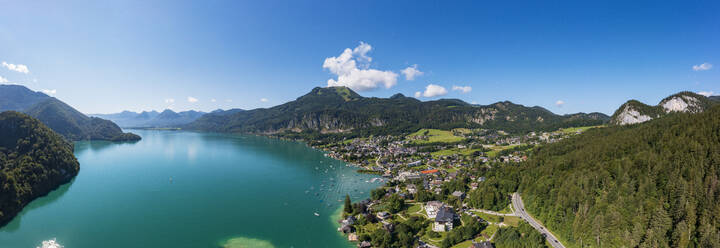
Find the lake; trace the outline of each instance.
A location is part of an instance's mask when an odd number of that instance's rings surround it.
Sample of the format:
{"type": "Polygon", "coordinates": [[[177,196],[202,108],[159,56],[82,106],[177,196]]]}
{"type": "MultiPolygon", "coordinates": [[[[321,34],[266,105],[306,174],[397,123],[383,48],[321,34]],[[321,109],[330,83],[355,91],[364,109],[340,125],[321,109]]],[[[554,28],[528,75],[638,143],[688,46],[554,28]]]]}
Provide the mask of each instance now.
{"type": "Polygon", "coordinates": [[[0,229],[0,247],[20,248],[40,246],[42,241],[56,238],[65,248],[192,247],[353,247],[336,229],[338,225],[331,218],[342,206],[345,193],[354,201],[367,198],[371,189],[378,187],[380,183],[367,182],[375,176],[357,173],[343,162],[325,157],[322,152],[300,143],[255,136],[171,131],[132,130],[144,139],[135,143],[117,143],[93,141],[76,142],[75,153],[81,167],[78,177],[49,194],[30,203],[12,222],[0,229]]]}

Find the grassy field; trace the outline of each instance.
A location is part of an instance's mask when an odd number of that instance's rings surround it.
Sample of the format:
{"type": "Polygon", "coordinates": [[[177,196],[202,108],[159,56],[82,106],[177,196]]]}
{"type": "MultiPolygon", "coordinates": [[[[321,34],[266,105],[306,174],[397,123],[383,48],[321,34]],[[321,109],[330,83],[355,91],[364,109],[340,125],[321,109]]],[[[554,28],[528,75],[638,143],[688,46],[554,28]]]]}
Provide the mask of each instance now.
{"type": "MultiPolygon", "coordinates": [[[[492,236],[499,228],[499,226],[497,225],[489,225],[480,233],[489,236],[487,237],[492,237],[492,236]]],[[[488,240],[484,240],[485,239],[484,238],[480,238],[480,239],[484,239],[482,240],[483,241],[490,241],[488,240]]]]}
{"type": "Polygon", "coordinates": [[[472,132],[472,130],[465,128],[455,128],[457,129],[453,129],[452,131],[457,132],[463,134],[471,134],[472,132]]]}
{"type": "Polygon", "coordinates": [[[565,128],[558,130],[564,134],[575,133],[578,131],[583,132],[589,129],[593,128],[597,128],[604,127],[604,125],[599,125],[595,126],[585,126],[581,127],[565,128]]]}
{"type": "Polygon", "coordinates": [[[428,237],[427,233],[430,233],[432,230],[432,225],[431,225],[427,227],[427,228],[424,236],[420,237],[420,241],[421,240],[430,244],[440,247],[441,245],[442,240],[446,237],[447,233],[445,232],[439,232],[440,236],[440,237],[433,239],[429,237],[428,237]]]}
{"type": "Polygon", "coordinates": [[[447,149],[434,152],[430,154],[435,157],[445,156],[449,156],[453,155],[458,154],[466,156],[472,155],[474,152],[478,151],[482,151],[482,149],[472,149],[468,148],[462,149],[457,148],[453,148],[451,149],[447,149]]]}
{"type": "Polygon", "coordinates": [[[501,218],[501,216],[487,214],[482,212],[475,211],[471,211],[481,218],[490,222],[495,223],[499,223],[501,218]]]}
{"type": "Polygon", "coordinates": [[[519,224],[521,220],[519,217],[511,216],[505,216],[504,219],[504,223],[511,226],[517,227],[519,224]]]}
{"type": "Polygon", "coordinates": [[[453,143],[461,141],[465,139],[462,137],[456,136],[450,131],[441,130],[437,129],[422,129],[405,137],[408,139],[413,139],[418,136],[428,136],[427,139],[422,139],[414,140],[411,142],[417,144],[438,143],[453,143]]]}
{"type": "Polygon", "coordinates": [[[490,149],[492,150],[488,152],[485,154],[489,157],[496,157],[500,151],[513,148],[520,145],[510,145],[506,146],[492,146],[490,149]]]}

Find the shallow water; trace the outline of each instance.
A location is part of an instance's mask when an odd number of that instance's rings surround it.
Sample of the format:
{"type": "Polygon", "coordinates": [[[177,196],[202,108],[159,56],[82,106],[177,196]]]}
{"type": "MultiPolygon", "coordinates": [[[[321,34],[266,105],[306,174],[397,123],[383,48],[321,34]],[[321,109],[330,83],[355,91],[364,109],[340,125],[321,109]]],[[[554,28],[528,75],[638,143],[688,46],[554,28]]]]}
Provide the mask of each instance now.
{"type": "Polygon", "coordinates": [[[329,218],[341,206],[346,192],[355,201],[368,197],[370,190],[380,183],[367,183],[373,176],[360,174],[342,162],[324,157],[322,153],[299,143],[253,136],[185,132],[132,130],[144,138],[137,143],[79,142],[75,144],[75,153],[81,164],[80,173],[73,181],[28,205],[12,222],[0,229],[0,247],[39,247],[43,240],[54,239],[67,248],[102,247],[241,247],[254,244],[266,247],[348,247],[352,246],[336,230],[336,224],[329,218]]]}

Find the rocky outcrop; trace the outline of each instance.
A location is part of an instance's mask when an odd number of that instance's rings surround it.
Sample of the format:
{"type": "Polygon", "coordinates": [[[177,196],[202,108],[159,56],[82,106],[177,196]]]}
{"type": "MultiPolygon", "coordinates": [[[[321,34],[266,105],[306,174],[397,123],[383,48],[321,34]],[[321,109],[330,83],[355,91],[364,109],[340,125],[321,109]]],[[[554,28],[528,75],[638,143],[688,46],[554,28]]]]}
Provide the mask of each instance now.
{"type": "Polygon", "coordinates": [[[630,104],[625,104],[621,112],[616,115],[618,116],[613,117],[612,124],[624,125],[640,123],[654,119],[650,115],[640,112],[637,108],[630,104]]]}
{"type": "Polygon", "coordinates": [[[657,106],[650,106],[635,100],[631,100],[622,105],[611,118],[610,124],[621,125],[625,125],[641,123],[675,112],[680,112],[699,113],[709,108],[713,103],[704,96],[689,92],[680,92],[663,99],[657,106]]]}

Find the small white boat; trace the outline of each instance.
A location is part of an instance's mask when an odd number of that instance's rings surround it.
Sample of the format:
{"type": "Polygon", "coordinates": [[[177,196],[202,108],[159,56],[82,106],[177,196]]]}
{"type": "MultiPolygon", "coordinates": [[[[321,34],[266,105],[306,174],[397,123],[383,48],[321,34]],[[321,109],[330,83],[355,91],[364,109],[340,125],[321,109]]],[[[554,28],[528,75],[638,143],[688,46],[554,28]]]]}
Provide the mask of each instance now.
{"type": "Polygon", "coordinates": [[[315,212],[314,215],[317,216],[321,216],[319,214],[315,212]]]}

